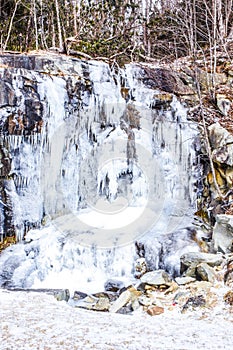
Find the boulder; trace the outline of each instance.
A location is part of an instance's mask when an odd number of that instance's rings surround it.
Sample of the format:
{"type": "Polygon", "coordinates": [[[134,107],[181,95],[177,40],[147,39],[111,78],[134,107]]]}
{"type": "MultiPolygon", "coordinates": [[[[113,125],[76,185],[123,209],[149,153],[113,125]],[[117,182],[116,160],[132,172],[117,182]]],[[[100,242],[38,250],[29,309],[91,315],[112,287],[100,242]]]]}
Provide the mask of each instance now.
{"type": "Polygon", "coordinates": [[[24,288],[18,288],[13,287],[9,288],[5,288],[12,292],[16,292],[21,291],[31,293],[43,293],[45,294],[54,296],[57,301],[64,301],[68,302],[70,298],[70,293],[68,289],[54,289],[40,288],[36,289],[24,288]]]}
{"type": "Polygon", "coordinates": [[[166,271],[159,269],[161,270],[157,270],[145,273],[141,278],[141,282],[152,286],[170,286],[172,282],[172,280],[166,271]]]}
{"type": "Polygon", "coordinates": [[[141,296],[142,292],[137,290],[135,287],[131,286],[120,294],[119,298],[113,302],[109,310],[109,311],[113,313],[117,312],[122,313],[127,313],[131,312],[137,308],[139,307],[139,305],[138,298],[141,296]]]}
{"type": "Polygon", "coordinates": [[[60,290],[54,291],[54,297],[55,297],[57,301],[64,301],[68,302],[68,301],[70,297],[70,293],[68,289],[62,289],[60,290]]]}
{"type": "Polygon", "coordinates": [[[116,312],[119,314],[125,314],[123,315],[131,314],[134,310],[132,306],[132,303],[129,303],[127,304],[121,308],[116,312]]]}
{"type": "Polygon", "coordinates": [[[203,280],[203,281],[207,281],[213,283],[216,279],[216,275],[214,269],[211,267],[206,263],[202,263],[198,265],[197,264],[196,272],[197,278],[203,280]]]}
{"type": "Polygon", "coordinates": [[[121,289],[125,287],[124,282],[118,280],[112,279],[108,279],[104,285],[104,287],[105,291],[116,292],[117,292],[121,289]]]}
{"type": "Polygon", "coordinates": [[[100,292],[92,294],[94,297],[99,298],[108,298],[110,302],[111,302],[115,301],[118,297],[118,294],[113,292],[100,292]]]}
{"type": "Polygon", "coordinates": [[[76,307],[82,308],[90,310],[92,310],[96,303],[97,303],[98,300],[99,299],[89,295],[83,299],[81,299],[75,302],[74,305],[76,307]]]}
{"type": "Polygon", "coordinates": [[[97,311],[108,311],[110,307],[110,303],[108,297],[100,297],[97,302],[96,302],[94,306],[93,304],[92,310],[97,311]]]}
{"type": "Polygon", "coordinates": [[[196,269],[197,265],[196,263],[192,263],[187,269],[185,272],[185,277],[193,278],[196,279],[196,269]]]}
{"type": "Polygon", "coordinates": [[[165,292],[164,294],[167,295],[165,294],[173,293],[179,289],[179,285],[174,281],[173,280],[170,286],[165,292]]]}
{"type": "Polygon", "coordinates": [[[178,285],[185,285],[190,283],[195,282],[196,279],[192,277],[188,276],[184,276],[186,277],[176,277],[175,280],[178,285]]]}
{"type": "Polygon", "coordinates": [[[180,259],[181,265],[181,274],[186,273],[187,270],[192,267],[194,269],[201,263],[206,263],[211,266],[218,266],[222,264],[223,260],[223,259],[222,255],[218,254],[214,254],[199,252],[189,252],[187,253],[182,255],[180,259]]]}
{"type": "Polygon", "coordinates": [[[83,299],[88,296],[87,294],[79,291],[75,291],[73,297],[74,300],[77,301],[83,299]]]}
{"type": "Polygon", "coordinates": [[[213,231],[213,237],[214,249],[223,253],[228,253],[232,251],[233,249],[233,215],[229,215],[221,214],[216,216],[216,222],[213,231]]]}
{"type": "Polygon", "coordinates": [[[83,308],[88,310],[99,311],[108,311],[110,306],[110,302],[108,297],[107,296],[103,296],[99,298],[96,297],[92,295],[89,295],[84,298],[76,301],[75,302],[73,305],[76,307],[83,308]]]}
{"type": "Polygon", "coordinates": [[[121,294],[117,300],[110,306],[109,311],[109,312],[114,313],[115,313],[127,304],[131,299],[131,292],[128,290],[127,290],[122,293],[121,294]]]}

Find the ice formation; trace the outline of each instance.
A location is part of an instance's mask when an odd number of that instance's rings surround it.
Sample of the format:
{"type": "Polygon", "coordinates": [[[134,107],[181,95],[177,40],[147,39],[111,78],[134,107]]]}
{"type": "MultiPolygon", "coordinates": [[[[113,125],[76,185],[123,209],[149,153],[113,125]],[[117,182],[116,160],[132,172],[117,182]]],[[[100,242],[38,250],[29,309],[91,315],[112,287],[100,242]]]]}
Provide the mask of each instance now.
{"type": "MultiPolygon", "coordinates": [[[[65,286],[82,289],[93,283],[98,290],[98,283],[104,282],[108,276],[131,278],[136,254],[134,241],[140,242],[146,247],[145,257],[153,269],[161,263],[159,256],[163,242],[171,238],[170,233],[181,229],[184,239],[174,245],[178,253],[192,246],[186,227],[190,225],[195,201],[193,188],[195,180],[195,155],[192,145],[197,134],[195,123],[187,120],[187,110],[174,95],[170,104],[155,107],[159,92],[143,84],[140,80],[140,67],[130,64],[117,72],[104,63],[92,61],[86,63],[76,60],[74,69],[78,73],[62,76],[51,76],[23,69],[14,69],[14,87],[18,102],[18,109],[24,110],[25,98],[22,92],[25,77],[30,81],[36,81],[37,95],[43,107],[43,126],[41,132],[29,136],[17,135],[8,135],[5,140],[12,158],[11,175],[6,184],[14,215],[14,224],[20,242],[25,232],[25,228],[37,227],[28,232],[24,241],[6,250],[0,257],[0,283],[4,285],[24,287],[58,287],[65,286]],[[127,96],[122,96],[122,89],[127,90],[127,96]]],[[[170,252],[164,261],[168,268],[177,263],[176,252],[170,252]]],[[[2,121],[9,115],[9,111],[2,109],[2,121]]]]}

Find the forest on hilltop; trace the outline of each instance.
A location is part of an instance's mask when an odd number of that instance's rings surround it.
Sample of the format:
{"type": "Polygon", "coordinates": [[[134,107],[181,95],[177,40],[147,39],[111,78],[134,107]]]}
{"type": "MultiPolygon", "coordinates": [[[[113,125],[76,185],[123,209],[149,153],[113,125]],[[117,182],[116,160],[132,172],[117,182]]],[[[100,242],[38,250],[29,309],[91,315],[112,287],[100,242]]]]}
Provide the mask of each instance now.
{"type": "Polygon", "coordinates": [[[88,58],[106,58],[120,62],[164,60],[169,61],[179,57],[186,56],[194,57],[197,52],[221,50],[229,53],[233,39],[233,0],[227,0],[132,0],[54,0],[50,1],[40,0],[0,0],[0,51],[15,51],[26,52],[32,50],[46,50],[50,49],[69,54],[75,53],[88,58]]]}

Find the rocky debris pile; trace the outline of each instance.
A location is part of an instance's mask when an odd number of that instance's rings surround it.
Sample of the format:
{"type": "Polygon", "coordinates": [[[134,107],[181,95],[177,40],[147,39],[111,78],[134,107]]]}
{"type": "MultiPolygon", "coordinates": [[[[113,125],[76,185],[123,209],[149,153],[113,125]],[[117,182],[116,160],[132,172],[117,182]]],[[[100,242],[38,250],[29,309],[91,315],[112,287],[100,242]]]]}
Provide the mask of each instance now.
{"type": "MultiPolygon", "coordinates": [[[[120,280],[111,279],[107,280],[104,287],[104,291],[97,293],[89,294],[79,291],[75,291],[71,297],[69,290],[65,289],[28,289],[27,292],[41,292],[52,295],[59,301],[65,301],[72,307],[95,311],[124,314],[145,313],[151,316],[159,315],[165,312],[176,311],[182,313],[195,311],[200,312],[204,315],[212,311],[216,307],[220,307],[226,311],[233,312],[233,253],[223,254],[222,253],[214,254],[198,252],[190,252],[182,255],[180,259],[182,276],[176,277],[172,277],[163,269],[145,272],[138,278],[134,280],[135,283],[127,285],[126,283],[120,280]]],[[[141,261],[144,267],[146,261],[141,261]]]]}
{"type": "Polygon", "coordinates": [[[181,262],[182,276],[173,278],[165,271],[161,269],[153,271],[145,272],[137,281],[134,285],[126,285],[121,281],[112,279],[105,282],[105,291],[100,293],[90,294],[76,291],[73,296],[69,301],[70,306],[96,311],[100,311],[113,313],[130,314],[136,311],[141,311],[153,316],[169,311],[178,310],[182,313],[189,311],[198,310],[201,308],[204,312],[212,309],[221,303],[226,308],[233,306],[233,254],[211,254],[199,252],[194,253],[190,252],[181,256],[181,262]],[[220,291],[225,291],[221,296],[220,291]]]}

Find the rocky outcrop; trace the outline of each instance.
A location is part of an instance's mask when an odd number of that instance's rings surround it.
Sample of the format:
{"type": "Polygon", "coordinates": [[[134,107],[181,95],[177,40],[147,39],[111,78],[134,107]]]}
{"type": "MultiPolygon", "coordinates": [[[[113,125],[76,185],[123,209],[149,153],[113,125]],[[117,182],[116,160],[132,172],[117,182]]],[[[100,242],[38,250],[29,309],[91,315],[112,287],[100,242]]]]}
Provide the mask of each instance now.
{"type": "Polygon", "coordinates": [[[183,74],[176,72],[163,68],[155,68],[153,69],[146,67],[142,70],[140,78],[143,83],[153,89],[157,89],[169,93],[180,95],[195,95],[195,90],[189,86],[183,78],[183,74]]]}
{"type": "Polygon", "coordinates": [[[233,196],[233,184],[232,180],[233,176],[233,160],[232,156],[233,152],[232,144],[233,136],[233,104],[232,81],[232,63],[225,54],[219,52],[215,59],[214,67],[211,57],[207,55],[204,60],[201,56],[194,63],[190,60],[186,58],[179,59],[173,63],[173,69],[183,75],[183,79],[187,85],[195,90],[195,84],[199,85],[202,102],[201,109],[198,99],[194,100],[196,96],[183,96],[184,100],[191,107],[189,112],[191,120],[196,120],[199,124],[203,140],[196,148],[202,168],[203,176],[203,181],[200,179],[198,186],[200,193],[198,200],[198,209],[197,214],[200,218],[203,224],[210,225],[210,232],[216,220],[216,215],[221,214],[233,214],[233,208],[232,202],[233,196]],[[205,140],[206,136],[203,128],[203,118],[208,129],[208,133],[211,150],[210,155],[207,149],[205,140]],[[213,159],[214,171],[210,165],[210,157],[213,159]],[[216,181],[222,195],[220,196],[215,183],[216,181]]]}
{"type": "MultiPolygon", "coordinates": [[[[205,161],[203,164],[204,180],[201,184],[202,187],[201,192],[201,197],[198,201],[199,211],[196,213],[201,217],[203,221],[208,222],[213,227],[217,220],[217,231],[215,230],[214,235],[216,236],[219,229],[218,221],[221,218],[217,216],[221,214],[233,215],[233,134],[230,132],[217,122],[212,124],[208,128],[209,142],[211,150],[211,155],[208,155],[205,148],[202,148],[202,154],[205,154],[205,161]],[[208,158],[211,157],[212,159],[214,170],[210,167],[208,158]]],[[[217,245],[214,241],[214,250],[218,249],[217,245]]]]}

